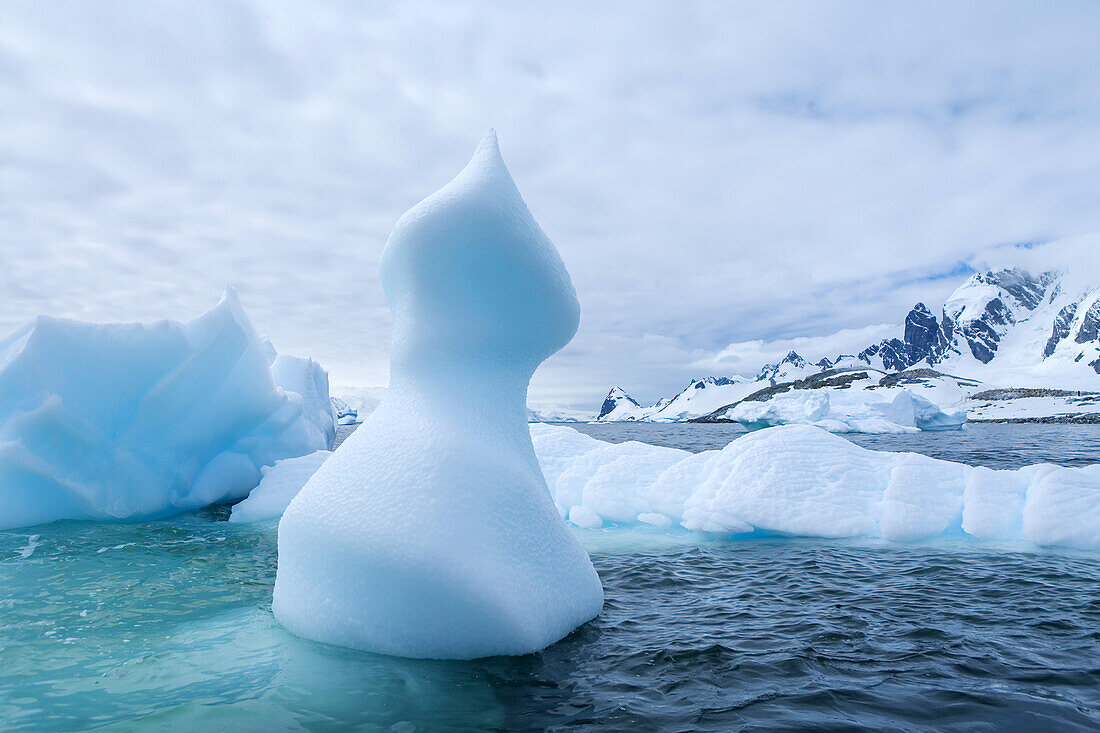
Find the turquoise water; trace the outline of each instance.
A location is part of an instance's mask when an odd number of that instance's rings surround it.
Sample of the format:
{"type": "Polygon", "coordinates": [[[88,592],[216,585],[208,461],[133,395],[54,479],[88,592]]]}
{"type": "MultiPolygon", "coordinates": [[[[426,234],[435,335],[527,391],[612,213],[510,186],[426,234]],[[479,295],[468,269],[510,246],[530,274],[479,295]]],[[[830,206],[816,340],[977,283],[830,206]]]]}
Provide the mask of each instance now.
{"type": "MultiPolygon", "coordinates": [[[[272,526],[228,524],[226,508],[214,508],[161,521],[127,525],[63,522],[0,534],[0,729],[331,730],[524,730],[604,728],[610,730],[839,730],[1097,730],[1100,718],[1100,556],[1011,546],[990,547],[963,540],[922,545],[778,539],[714,542],[688,535],[617,529],[580,532],[607,589],[603,615],[539,655],[461,662],[408,661],[335,648],[297,639],[281,629],[269,612],[277,549],[272,526]]],[[[974,431],[949,444],[901,435],[917,447],[1003,457],[1006,466],[1041,444],[1047,458],[1087,461],[1100,431],[1084,426],[993,426],[969,448],[974,431]]],[[[649,440],[670,442],[684,426],[647,426],[649,440]]],[[[697,449],[705,434],[688,432],[677,444],[697,449]]]]}

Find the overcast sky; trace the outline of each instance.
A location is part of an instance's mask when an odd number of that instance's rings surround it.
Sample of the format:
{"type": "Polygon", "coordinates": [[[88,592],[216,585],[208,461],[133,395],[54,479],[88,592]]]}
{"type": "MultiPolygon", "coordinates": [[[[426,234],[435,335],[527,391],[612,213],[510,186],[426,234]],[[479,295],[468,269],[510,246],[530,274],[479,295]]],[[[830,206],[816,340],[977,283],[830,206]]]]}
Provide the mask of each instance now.
{"type": "Polygon", "coordinates": [[[487,127],[498,129],[503,155],[532,212],[562,253],[580,294],[583,324],[574,342],[540,369],[532,386],[532,403],[595,406],[613,383],[646,401],[678,391],[693,375],[750,373],[794,344],[812,356],[856,347],[890,334],[918,299],[935,309],[987,254],[1100,230],[1100,9],[1097,3],[733,3],[510,3],[31,2],[0,7],[0,333],[43,313],[98,321],[193,317],[216,302],[226,281],[235,284],[254,323],[283,352],[313,356],[329,368],[334,383],[386,384],[390,319],[376,274],[378,255],[398,215],[458,173],[487,127]]]}

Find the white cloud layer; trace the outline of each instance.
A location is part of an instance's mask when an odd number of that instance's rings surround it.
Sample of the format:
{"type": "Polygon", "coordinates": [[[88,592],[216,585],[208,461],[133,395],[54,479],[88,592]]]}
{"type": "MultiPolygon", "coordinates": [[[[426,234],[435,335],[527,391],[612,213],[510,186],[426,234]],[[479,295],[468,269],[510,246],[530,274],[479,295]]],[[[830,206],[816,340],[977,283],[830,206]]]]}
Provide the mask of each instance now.
{"type": "Polygon", "coordinates": [[[696,361],[691,366],[708,373],[743,373],[749,376],[763,364],[776,363],[793,350],[803,357],[812,361],[825,357],[832,359],[841,354],[856,354],[868,346],[883,339],[901,336],[899,324],[879,324],[856,329],[845,329],[826,335],[769,341],[755,340],[732,343],[713,355],[696,361]]]}
{"type": "Polygon", "coordinates": [[[754,371],[776,342],[900,321],[918,299],[935,308],[983,252],[1100,230],[1100,7],[1091,3],[800,3],[530,4],[302,2],[148,3],[7,2],[0,12],[0,332],[42,313],[104,321],[188,317],[214,303],[226,281],[235,283],[255,323],[284,351],[314,355],[342,382],[385,384],[389,319],[376,274],[377,257],[396,217],[459,170],[486,127],[496,127],[516,183],[573,273],[584,311],[577,341],[541,368],[531,391],[536,402],[594,405],[613,382],[646,400],[672,392],[706,371],[754,371]]]}

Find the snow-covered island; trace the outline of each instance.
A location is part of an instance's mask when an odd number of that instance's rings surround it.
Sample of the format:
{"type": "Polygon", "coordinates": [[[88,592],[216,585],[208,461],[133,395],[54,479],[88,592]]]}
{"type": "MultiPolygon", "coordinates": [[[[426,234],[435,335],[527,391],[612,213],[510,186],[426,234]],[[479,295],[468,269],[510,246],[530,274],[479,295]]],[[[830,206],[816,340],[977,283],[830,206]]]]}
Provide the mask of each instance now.
{"type": "Polygon", "coordinates": [[[777,363],[764,366],[754,378],[736,376],[697,378],[678,394],[645,407],[618,386],[610,390],[594,420],[599,421],[675,422],[679,421],[738,422],[753,428],[790,423],[814,424],[834,432],[898,432],[958,428],[964,421],[1100,422],[1100,287],[1072,288],[1064,274],[1052,271],[1034,275],[1019,268],[975,273],[947,299],[939,319],[921,302],[907,314],[901,338],[884,339],[854,354],[818,355],[814,362],[793,351],[777,363]]]}

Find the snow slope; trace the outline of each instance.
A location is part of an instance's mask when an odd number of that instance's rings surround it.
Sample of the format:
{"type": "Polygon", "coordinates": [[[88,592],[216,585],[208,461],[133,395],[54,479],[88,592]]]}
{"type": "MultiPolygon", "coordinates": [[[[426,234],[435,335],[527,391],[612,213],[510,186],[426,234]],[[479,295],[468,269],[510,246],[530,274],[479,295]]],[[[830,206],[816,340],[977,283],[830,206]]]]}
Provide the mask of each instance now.
{"type": "Polygon", "coordinates": [[[708,377],[703,379],[692,380],[686,388],[672,398],[662,399],[653,405],[644,407],[618,387],[611,389],[595,421],[603,422],[626,421],[645,421],[662,422],[685,421],[706,415],[719,408],[737,401],[769,384],[768,382],[755,382],[741,378],[708,377]]]}
{"type": "Polygon", "coordinates": [[[1074,392],[1061,393],[1056,390],[1019,389],[1015,390],[987,390],[971,396],[967,402],[968,417],[972,420],[1029,420],[1055,418],[1062,419],[1075,419],[1085,416],[1100,415],[1100,393],[1074,392]]]}
{"type": "Polygon", "coordinates": [[[91,324],[42,316],[0,341],[0,528],[20,527],[59,519],[137,520],[242,498],[261,480],[261,468],[280,460],[332,447],[336,424],[329,400],[327,374],[313,361],[280,355],[256,335],[231,288],[220,302],[208,312],[189,322],[163,321],[150,324],[91,324]]]}

